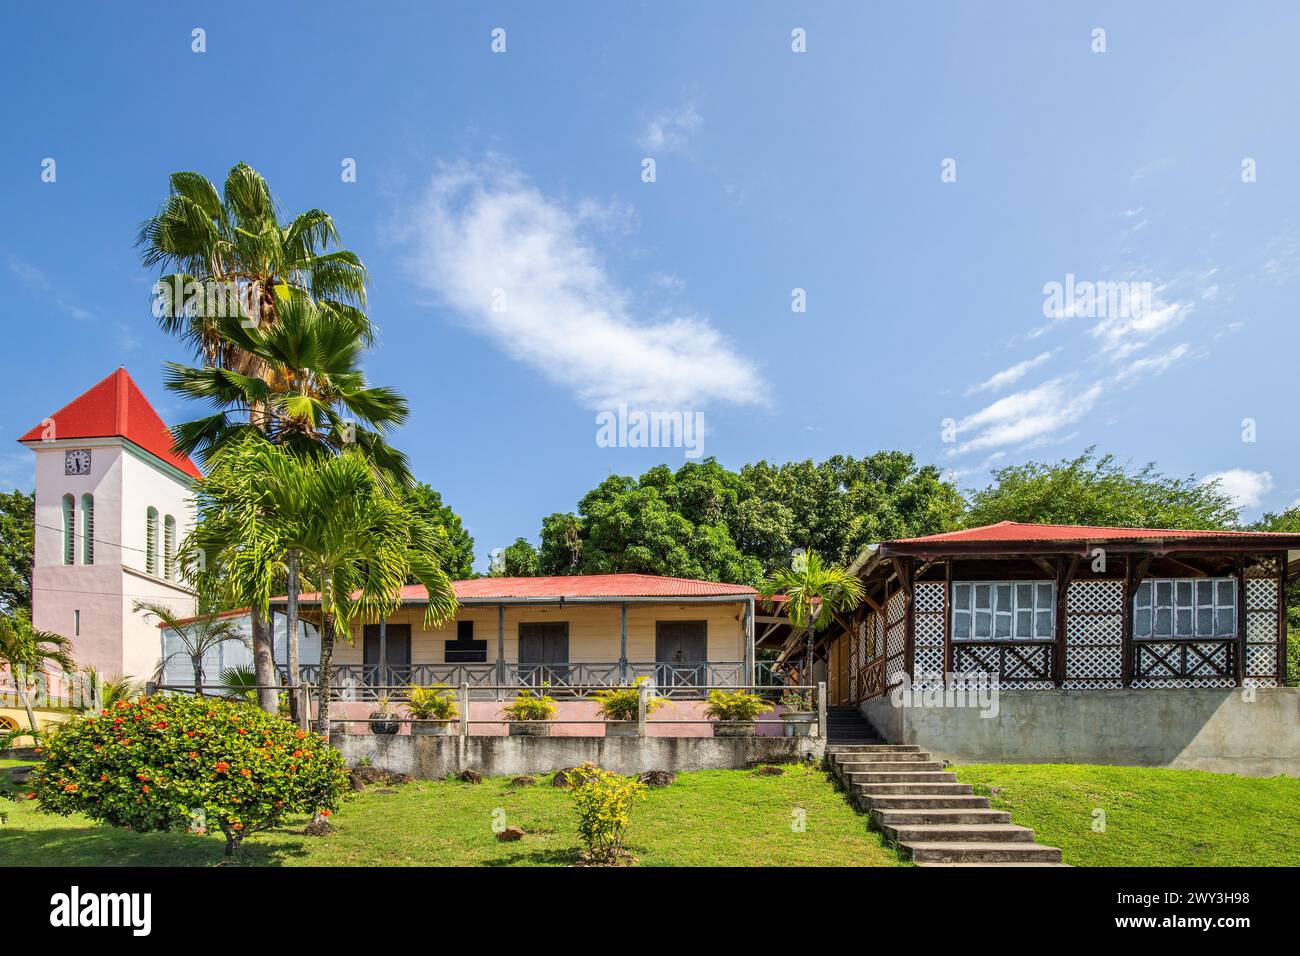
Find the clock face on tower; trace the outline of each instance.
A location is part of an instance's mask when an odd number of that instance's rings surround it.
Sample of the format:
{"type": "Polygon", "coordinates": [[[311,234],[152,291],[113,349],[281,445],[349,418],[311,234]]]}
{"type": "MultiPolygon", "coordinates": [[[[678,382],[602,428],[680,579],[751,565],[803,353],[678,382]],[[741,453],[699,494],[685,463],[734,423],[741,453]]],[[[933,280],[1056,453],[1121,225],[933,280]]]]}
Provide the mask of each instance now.
{"type": "Polygon", "coordinates": [[[65,452],[65,475],[88,475],[91,470],[91,449],[74,449],[65,452]]]}

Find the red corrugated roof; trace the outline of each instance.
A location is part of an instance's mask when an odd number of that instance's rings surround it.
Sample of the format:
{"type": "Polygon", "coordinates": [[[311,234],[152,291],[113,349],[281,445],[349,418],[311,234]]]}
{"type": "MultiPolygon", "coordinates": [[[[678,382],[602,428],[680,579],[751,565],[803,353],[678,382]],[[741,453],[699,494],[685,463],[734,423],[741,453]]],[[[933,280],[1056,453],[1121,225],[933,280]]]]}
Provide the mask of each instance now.
{"type": "MultiPolygon", "coordinates": [[[[758,594],[754,588],[741,585],[641,574],[609,574],[535,577],[486,577],[452,582],[458,601],[480,602],[498,599],[523,600],[529,599],[546,600],[594,598],[679,597],[685,598],[735,595],[742,598],[758,594]]],[[[427,598],[423,585],[404,585],[400,593],[403,603],[419,603],[427,598]]],[[[319,599],[317,594],[303,594],[299,600],[310,603],[319,599]]],[[[278,597],[275,602],[283,602],[286,598],[278,597]]]]}
{"type": "Polygon", "coordinates": [[[1023,523],[1004,521],[999,523],[928,536],[893,540],[887,544],[949,543],[1082,542],[1109,540],[1165,540],[1173,538],[1213,539],[1217,538],[1246,539],[1268,539],[1296,538],[1294,534],[1265,532],[1180,529],[1153,529],[1023,523]]]}
{"type": "Polygon", "coordinates": [[[118,437],[128,440],[193,478],[200,479],[202,475],[189,456],[172,452],[174,439],[166,425],[125,369],[121,367],[48,418],[53,421],[53,434],[49,435],[45,422],[36,425],[20,438],[19,442],[36,442],[48,437],[63,439],[118,437]]]}

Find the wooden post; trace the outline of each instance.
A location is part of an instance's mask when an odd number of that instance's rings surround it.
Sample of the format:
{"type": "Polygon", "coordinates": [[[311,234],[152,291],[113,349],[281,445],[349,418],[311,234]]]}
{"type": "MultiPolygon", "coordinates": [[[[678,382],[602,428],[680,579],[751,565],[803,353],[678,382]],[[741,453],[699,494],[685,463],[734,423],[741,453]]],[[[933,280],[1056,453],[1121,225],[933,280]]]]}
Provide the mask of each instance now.
{"type": "Polygon", "coordinates": [[[744,610],[744,626],[743,630],[745,683],[752,690],[756,682],[755,672],[756,668],[755,629],[755,600],[751,597],[746,603],[744,610]]]}
{"type": "Polygon", "coordinates": [[[911,558],[906,558],[897,563],[900,581],[904,591],[904,669],[910,681],[915,679],[914,669],[915,661],[914,626],[915,617],[914,606],[915,583],[913,579],[914,563],[911,558]]]}
{"type": "Polygon", "coordinates": [[[1234,685],[1239,687],[1243,684],[1247,621],[1247,608],[1245,566],[1245,557],[1240,555],[1237,559],[1236,579],[1237,595],[1237,633],[1234,645],[1234,658],[1233,667],[1234,685]]]}
{"type": "MultiPolygon", "coordinates": [[[[379,650],[377,684],[380,689],[380,695],[387,695],[388,676],[386,630],[386,617],[381,617],[378,624],[379,632],[379,650]]],[[[363,629],[363,645],[364,643],[364,627],[363,629]]]]}
{"type": "Polygon", "coordinates": [[[646,736],[647,712],[648,683],[637,684],[638,700],[637,725],[637,732],[638,736],[646,736]]]}
{"type": "MultiPolygon", "coordinates": [[[[620,604],[620,649],[619,664],[620,684],[626,684],[628,677],[627,642],[628,606],[626,602],[620,604]]],[[[638,731],[643,734],[643,729],[638,731]]]]}
{"type": "Polygon", "coordinates": [[[1055,641],[1053,669],[1054,682],[1057,687],[1062,687],[1068,675],[1066,670],[1067,658],[1067,630],[1068,618],[1067,611],[1069,590],[1077,569],[1080,558],[1076,554],[1067,566],[1064,558],[1057,558],[1056,588],[1055,641]]]}
{"type": "Polygon", "coordinates": [[[827,707],[826,682],[818,682],[816,689],[818,713],[818,735],[822,740],[826,740],[827,734],[827,707]]]}
{"type": "Polygon", "coordinates": [[[460,719],[460,736],[466,739],[469,735],[469,719],[470,709],[469,686],[467,682],[462,682],[459,691],[460,719]]]}
{"type": "MultiPolygon", "coordinates": [[[[506,668],[504,642],[504,637],[505,605],[498,605],[497,651],[496,660],[496,681],[498,685],[503,685],[507,684],[506,675],[506,668]]],[[[496,692],[496,700],[502,700],[504,691],[499,686],[496,692]]]]}
{"type": "Polygon", "coordinates": [[[1285,685],[1287,646],[1287,563],[1288,553],[1284,551],[1279,554],[1279,588],[1277,602],[1277,611],[1279,635],[1277,645],[1276,675],[1279,688],[1285,685]]]}

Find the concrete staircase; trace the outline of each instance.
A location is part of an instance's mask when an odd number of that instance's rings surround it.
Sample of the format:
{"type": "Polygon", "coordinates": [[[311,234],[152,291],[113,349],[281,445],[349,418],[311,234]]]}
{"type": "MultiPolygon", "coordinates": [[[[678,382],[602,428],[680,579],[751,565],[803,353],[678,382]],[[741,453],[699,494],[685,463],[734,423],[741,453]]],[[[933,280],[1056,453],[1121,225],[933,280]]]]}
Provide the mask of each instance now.
{"type": "Polygon", "coordinates": [[[828,728],[827,763],[858,809],[869,814],[873,825],[888,839],[898,844],[920,866],[1062,866],[1060,849],[1035,843],[1033,830],[1013,824],[1008,812],[991,809],[989,798],[973,794],[971,785],[959,783],[954,775],[917,746],[876,743],[843,743],[835,740],[828,728]]]}

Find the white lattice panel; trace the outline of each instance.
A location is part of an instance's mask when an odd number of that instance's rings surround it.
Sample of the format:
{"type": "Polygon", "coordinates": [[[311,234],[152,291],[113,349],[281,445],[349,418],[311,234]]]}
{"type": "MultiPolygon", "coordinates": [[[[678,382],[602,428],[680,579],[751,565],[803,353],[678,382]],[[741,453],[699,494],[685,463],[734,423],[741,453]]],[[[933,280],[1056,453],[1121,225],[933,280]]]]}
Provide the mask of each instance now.
{"type": "Polygon", "coordinates": [[[1104,615],[1067,615],[1066,635],[1067,645],[1121,645],[1123,633],[1122,614],[1104,615]]]}
{"type": "Polygon", "coordinates": [[[944,619],[942,615],[936,614],[916,615],[914,620],[915,644],[918,651],[924,647],[937,647],[942,648],[944,641],[944,619]]]}
{"type": "Polygon", "coordinates": [[[941,680],[944,669],[944,652],[942,647],[936,648],[917,648],[914,653],[914,665],[918,678],[922,675],[930,676],[939,675],[941,680]]]}
{"type": "Polygon", "coordinates": [[[1247,579],[1246,585],[1247,609],[1271,610],[1275,609],[1277,603],[1278,581],[1273,578],[1262,578],[1258,579],[1247,579]]]}
{"type": "Polygon", "coordinates": [[[900,624],[903,622],[906,600],[906,594],[900,589],[890,597],[886,605],[887,621],[887,626],[892,628],[896,624],[900,624]]]}
{"type": "Polygon", "coordinates": [[[919,614],[942,614],[944,610],[944,597],[946,585],[942,582],[923,582],[915,585],[915,611],[919,614]]]}
{"type": "Polygon", "coordinates": [[[1245,667],[1245,672],[1251,675],[1260,676],[1275,675],[1277,668],[1277,648],[1275,644],[1248,646],[1246,650],[1245,667]]]}
{"type": "Polygon", "coordinates": [[[1122,683],[1122,647],[1118,645],[1093,647],[1066,647],[1066,665],[1067,681],[1084,680],[1114,680],[1117,684],[1122,683]]]}
{"type": "Polygon", "coordinates": [[[1186,688],[1215,688],[1234,687],[1235,683],[1233,677],[1221,677],[1217,678],[1175,679],[1135,679],[1130,686],[1137,689],[1186,688]]]}
{"type": "Polygon", "coordinates": [[[1243,686],[1260,687],[1266,688],[1279,686],[1276,678],[1256,677],[1243,677],[1243,686]]]}
{"type": "Polygon", "coordinates": [[[902,656],[886,661],[885,673],[887,686],[892,686],[900,681],[904,672],[904,664],[902,656]]]}
{"type": "Polygon", "coordinates": [[[1276,645],[1278,633],[1278,623],[1275,611],[1256,611],[1247,613],[1246,638],[1247,644],[1265,644],[1276,645]]]}
{"type": "Polygon", "coordinates": [[[1121,582],[1112,580],[1096,580],[1094,581],[1076,581],[1071,584],[1067,596],[1067,612],[1071,614],[1092,613],[1122,613],[1123,588],[1121,582]]]}

